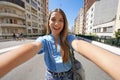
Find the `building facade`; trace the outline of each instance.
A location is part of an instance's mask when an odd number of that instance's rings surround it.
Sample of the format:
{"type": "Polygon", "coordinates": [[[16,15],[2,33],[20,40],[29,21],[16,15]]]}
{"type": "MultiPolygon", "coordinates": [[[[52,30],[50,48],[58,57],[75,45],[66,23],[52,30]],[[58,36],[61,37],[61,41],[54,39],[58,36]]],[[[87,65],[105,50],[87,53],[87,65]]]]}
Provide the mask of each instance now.
{"type": "Polygon", "coordinates": [[[93,31],[92,32],[93,28],[94,20],[95,16],[94,15],[95,7],[95,3],[93,3],[86,13],[86,17],[85,26],[86,30],[85,28],[85,34],[87,35],[91,35],[93,31]]]}
{"type": "Polygon", "coordinates": [[[17,0],[15,1],[17,2],[10,0],[4,0],[6,1],[2,0],[0,2],[0,35],[12,35],[13,32],[17,32],[15,33],[20,32],[26,33],[26,29],[25,31],[26,28],[25,23],[25,6],[23,1],[17,0]]]}
{"type": "Polygon", "coordinates": [[[114,32],[117,31],[119,31],[120,33],[120,0],[119,0],[118,5],[116,17],[115,22],[114,32]]]}
{"type": "Polygon", "coordinates": [[[79,34],[79,21],[80,21],[79,17],[76,17],[75,22],[74,29],[75,27],[74,31],[75,29],[74,34],[77,34],[75,35],[79,34]]]}
{"type": "Polygon", "coordinates": [[[83,22],[84,10],[82,7],[79,12],[77,17],[74,22],[75,26],[74,24],[74,33],[78,35],[78,34],[82,34],[83,32],[83,22]]]}
{"type": "MultiPolygon", "coordinates": [[[[101,37],[113,37],[115,36],[115,32],[118,31],[120,31],[120,25],[119,27],[120,23],[120,0],[84,0],[84,8],[83,12],[84,11],[83,18],[83,25],[82,34],[87,35],[95,35],[101,37]]],[[[82,12],[80,13],[81,15],[82,13],[82,12]]],[[[81,18],[80,19],[81,21],[81,18]]]]}
{"type": "Polygon", "coordinates": [[[97,36],[102,37],[102,36],[107,37],[114,37],[114,33],[115,31],[114,30],[116,22],[116,17],[118,5],[118,1],[120,0],[99,0],[101,1],[96,1],[94,5],[95,5],[94,10],[94,15],[93,13],[94,17],[92,29],[92,33],[95,33],[97,36]]]}
{"type": "Polygon", "coordinates": [[[79,34],[83,34],[83,32],[84,28],[82,27],[84,27],[83,24],[84,13],[84,9],[82,8],[81,7],[79,14],[79,20],[80,18],[79,25],[79,34]]]}
{"type": "Polygon", "coordinates": [[[45,26],[47,14],[48,12],[48,0],[0,0],[0,36],[9,36],[13,34],[14,33],[23,33],[25,35],[43,35],[44,33],[45,26]]]}
{"type": "Polygon", "coordinates": [[[83,12],[84,10],[83,19],[83,25],[82,34],[85,35],[86,33],[86,22],[87,24],[86,20],[88,9],[91,8],[91,7],[96,0],[84,0],[84,8],[83,12]]]}

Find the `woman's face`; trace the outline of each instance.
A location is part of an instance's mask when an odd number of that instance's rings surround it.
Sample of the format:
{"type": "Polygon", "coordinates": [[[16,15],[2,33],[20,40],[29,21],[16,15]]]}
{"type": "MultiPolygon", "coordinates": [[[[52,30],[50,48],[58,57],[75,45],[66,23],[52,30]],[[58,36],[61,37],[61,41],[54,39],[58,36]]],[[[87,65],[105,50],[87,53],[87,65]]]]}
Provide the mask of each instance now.
{"type": "Polygon", "coordinates": [[[53,12],[51,15],[50,19],[49,20],[49,24],[51,31],[54,36],[59,36],[61,31],[62,31],[62,30],[64,26],[64,20],[62,14],[58,12],[53,12]]]}

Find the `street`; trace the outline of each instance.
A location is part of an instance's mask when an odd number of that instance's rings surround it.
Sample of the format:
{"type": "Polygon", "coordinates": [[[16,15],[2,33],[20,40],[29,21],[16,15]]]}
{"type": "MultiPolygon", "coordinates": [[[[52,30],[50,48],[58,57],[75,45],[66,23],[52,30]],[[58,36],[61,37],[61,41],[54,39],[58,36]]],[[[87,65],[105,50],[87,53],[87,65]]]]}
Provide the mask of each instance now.
{"type": "MultiPolygon", "coordinates": [[[[1,80],[44,80],[44,79],[46,68],[44,63],[43,54],[39,55],[37,55],[31,59],[19,66],[14,69],[6,75],[0,79],[1,80]]],[[[106,73],[99,68],[93,63],[87,59],[77,53],[76,52],[75,57],[80,61],[81,61],[82,64],[84,69],[85,69],[85,72],[86,80],[112,80],[106,73]]],[[[12,41],[4,42],[0,42],[0,50],[4,50],[2,49],[12,47],[14,46],[17,46],[24,43],[32,42],[34,40],[26,40],[24,41],[12,41]]],[[[0,54],[2,54],[1,52],[0,54]]]]}

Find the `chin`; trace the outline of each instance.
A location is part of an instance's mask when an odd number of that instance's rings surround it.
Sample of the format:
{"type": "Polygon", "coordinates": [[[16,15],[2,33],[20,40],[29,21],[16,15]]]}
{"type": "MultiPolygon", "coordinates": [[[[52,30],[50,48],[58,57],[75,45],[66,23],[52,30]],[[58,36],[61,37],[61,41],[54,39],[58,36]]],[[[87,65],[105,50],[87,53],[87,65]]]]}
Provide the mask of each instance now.
{"type": "Polygon", "coordinates": [[[53,33],[53,35],[59,35],[61,33],[53,33]]]}

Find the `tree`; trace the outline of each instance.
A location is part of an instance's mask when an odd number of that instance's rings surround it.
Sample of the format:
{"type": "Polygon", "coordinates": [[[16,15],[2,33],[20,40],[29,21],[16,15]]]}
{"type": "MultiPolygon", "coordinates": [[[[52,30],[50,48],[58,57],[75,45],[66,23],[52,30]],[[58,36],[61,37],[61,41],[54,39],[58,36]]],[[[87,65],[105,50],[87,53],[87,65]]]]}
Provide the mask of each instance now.
{"type": "Polygon", "coordinates": [[[117,46],[119,46],[120,34],[119,30],[118,32],[115,32],[115,35],[117,39],[117,46]]]}

